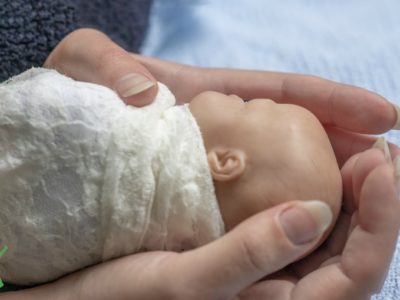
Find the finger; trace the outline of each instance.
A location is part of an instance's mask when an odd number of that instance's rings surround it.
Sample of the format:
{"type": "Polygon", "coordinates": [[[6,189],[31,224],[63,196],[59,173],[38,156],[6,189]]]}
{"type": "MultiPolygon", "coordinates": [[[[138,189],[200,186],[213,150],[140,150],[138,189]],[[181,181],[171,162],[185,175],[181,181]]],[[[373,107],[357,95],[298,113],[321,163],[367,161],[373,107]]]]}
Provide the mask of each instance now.
{"type": "Polygon", "coordinates": [[[179,275],[190,266],[190,276],[185,276],[180,286],[186,286],[197,293],[214,293],[204,295],[204,299],[223,299],[231,297],[250,284],[282,268],[314,247],[324,231],[328,228],[332,220],[332,213],[329,206],[319,201],[294,201],[277,206],[259,214],[247,220],[220,239],[201,248],[183,254],[179,262],[174,264],[174,271],[179,275]]]}
{"type": "Polygon", "coordinates": [[[356,207],[355,204],[353,189],[353,170],[356,163],[362,153],[354,154],[349,160],[348,159],[341,169],[342,180],[343,184],[343,197],[342,208],[334,228],[325,243],[309,255],[291,265],[291,268],[300,279],[320,267],[325,261],[338,254],[343,250],[345,241],[347,240],[348,233],[348,229],[350,225],[351,215],[354,211],[356,207]]]}
{"type": "MultiPolygon", "coordinates": [[[[389,102],[384,98],[377,94],[358,87],[342,84],[312,76],[274,72],[222,69],[211,69],[203,69],[201,76],[194,72],[195,78],[186,77],[186,82],[191,83],[196,82],[196,92],[211,90],[222,92],[226,94],[235,94],[245,99],[264,98],[269,98],[282,103],[290,103],[302,106],[310,110],[326,125],[335,126],[359,133],[376,134],[385,132],[395,127],[400,127],[400,109],[389,102]]],[[[184,65],[167,62],[151,58],[138,57],[153,73],[157,73],[160,78],[165,77],[165,70],[178,70],[185,69],[184,65]]]]}
{"type": "MultiPolygon", "coordinates": [[[[332,146],[335,152],[336,157],[338,161],[339,166],[342,166],[349,158],[355,154],[371,148],[375,142],[376,142],[377,138],[372,136],[354,133],[337,128],[326,126],[325,129],[329,137],[332,146]]],[[[400,155],[400,148],[393,144],[389,142],[389,146],[392,157],[395,157],[396,155],[400,155]]]]}
{"type": "Polygon", "coordinates": [[[237,299],[242,300],[255,300],[274,299],[291,300],[291,292],[296,284],[290,280],[284,279],[275,279],[273,280],[267,280],[258,282],[251,286],[240,293],[237,299]]]}
{"type": "Polygon", "coordinates": [[[358,87],[342,84],[312,76],[273,72],[238,71],[234,73],[226,70],[211,70],[213,77],[221,79],[216,84],[220,84],[226,94],[236,94],[245,98],[268,97],[278,102],[295,104],[306,108],[314,113],[323,124],[343,128],[355,132],[373,134],[386,132],[394,127],[398,118],[396,110],[393,104],[377,94],[358,87]]]}
{"type": "Polygon", "coordinates": [[[384,155],[386,162],[391,163],[393,159],[390,152],[389,146],[385,138],[383,137],[379,137],[373,145],[372,148],[377,149],[379,149],[384,155]]]}
{"type": "Polygon", "coordinates": [[[73,32],[64,38],[49,56],[44,65],[45,67],[52,68],[77,80],[100,84],[108,87],[116,91],[121,98],[128,104],[139,106],[143,106],[151,103],[157,92],[157,85],[155,79],[145,67],[138,62],[127,52],[116,44],[104,34],[96,30],[90,29],[81,29],[73,32]]]}
{"type": "Polygon", "coordinates": [[[190,102],[191,99],[203,91],[213,90],[213,87],[208,85],[208,79],[203,75],[207,74],[202,69],[154,58],[142,56],[137,54],[131,53],[134,58],[141,63],[154,75],[157,80],[166,84],[176,97],[178,105],[190,102]]]}
{"type": "Polygon", "coordinates": [[[372,170],[373,170],[380,165],[388,163],[387,162],[383,152],[378,149],[369,149],[360,155],[354,166],[353,171],[352,178],[353,178],[352,182],[353,200],[356,207],[358,207],[358,200],[360,197],[361,190],[365,180],[372,170]]]}
{"type": "Polygon", "coordinates": [[[323,244],[310,254],[290,266],[291,271],[295,274],[297,278],[302,278],[324,265],[332,263],[341,254],[343,250],[348,237],[348,232],[350,225],[351,219],[351,215],[344,212],[341,212],[336,223],[334,228],[330,234],[327,240],[323,244]]]}
{"type": "MultiPolygon", "coordinates": [[[[400,204],[395,191],[393,167],[386,163],[380,165],[370,172],[364,182],[360,196],[358,215],[359,225],[354,228],[347,241],[341,257],[338,262],[321,267],[300,280],[293,288],[285,286],[281,288],[289,289],[291,299],[365,299],[380,289],[395,248],[397,235],[400,224],[398,216],[400,212],[400,204]]],[[[282,289],[281,293],[288,292],[282,289]]]]}
{"type": "MultiPolygon", "coordinates": [[[[371,295],[379,291],[395,248],[397,235],[400,224],[398,216],[400,212],[400,204],[395,193],[393,167],[388,164],[383,164],[371,171],[365,180],[360,196],[359,215],[359,224],[350,235],[341,257],[337,262],[322,267],[310,273],[295,284],[282,284],[278,281],[272,282],[275,299],[280,295],[290,295],[289,299],[307,299],[311,300],[324,299],[366,299],[371,295]]],[[[267,282],[264,288],[268,289],[271,285],[267,282]]],[[[257,292],[262,293],[260,285],[257,292]]]]}
{"type": "Polygon", "coordinates": [[[353,231],[350,236],[343,253],[342,262],[342,268],[346,275],[356,283],[362,283],[367,287],[371,287],[375,292],[379,287],[385,275],[394,251],[398,232],[400,224],[399,220],[400,206],[398,196],[395,187],[393,166],[386,164],[381,164],[368,174],[361,189],[358,218],[360,224],[353,231]]]}
{"type": "Polygon", "coordinates": [[[343,181],[343,200],[343,206],[337,222],[327,241],[315,251],[300,261],[295,263],[292,267],[299,276],[303,277],[316,269],[332,257],[341,254],[345,245],[350,230],[354,229],[354,218],[351,216],[358,207],[358,200],[360,196],[360,190],[367,176],[378,166],[387,162],[381,150],[375,149],[369,149],[362,153],[355,155],[347,161],[341,170],[343,181]]]}
{"type": "Polygon", "coordinates": [[[369,149],[365,151],[354,155],[349,159],[345,163],[341,169],[341,172],[343,184],[343,206],[344,212],[349,213],[353,213],[356,208],[357,208],[358,200],[356,200],[359,195],[362,184],[369,173],[371,171],[377,166],[381,164],[386,162],[386,160],[382,153],[379,149],[369,149]],[[357,165],[357,168],[354,167],[357,165]]]}

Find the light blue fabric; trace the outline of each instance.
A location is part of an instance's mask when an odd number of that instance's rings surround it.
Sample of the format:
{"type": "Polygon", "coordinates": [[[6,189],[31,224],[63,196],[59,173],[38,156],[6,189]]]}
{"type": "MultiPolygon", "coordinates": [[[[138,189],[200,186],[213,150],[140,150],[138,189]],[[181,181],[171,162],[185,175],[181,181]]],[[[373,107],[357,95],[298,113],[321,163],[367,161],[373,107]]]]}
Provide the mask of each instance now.
{"type": "MultiPolygon", "coordinates": [[[[363,87],[381,94],[391,101],[400,104],[400,0],[284,0],[278,1],[254,0],[154,0],[150,29],[142,50],[144,54],[193,65],[244,68],[284,71],[312,74],[338,81],[363,87]]],[[[380,300],[400,299],[400,249],[395,256],[383,291],[373,299],[380,300]]],[[[392,141],[400,145],[400,131],[393,131],[385,135],[392,141]]]]}

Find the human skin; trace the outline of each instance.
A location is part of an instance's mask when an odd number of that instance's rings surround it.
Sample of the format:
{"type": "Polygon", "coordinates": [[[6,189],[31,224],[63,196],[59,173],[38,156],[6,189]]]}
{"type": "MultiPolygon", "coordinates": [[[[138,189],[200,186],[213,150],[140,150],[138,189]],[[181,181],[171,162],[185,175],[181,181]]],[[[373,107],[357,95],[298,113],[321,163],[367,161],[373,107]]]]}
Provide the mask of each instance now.
{"type": "Polygon", "coordinates": [[[249,217],[261,211],[294,199],[301,200],[318,199],[328,204],[333,212],[333,220],[337,218],[340,208],[342,196],[342,184],[340,172],[336,159],[328,138],[322,126],[313,114],[301,107],[290,104],[279,104],[267,99],[254,99],[246,102],[234,95],[229,96],[215,92],[203,92],[192,99],[189,105],[191,112],[199,126],[203,139],[220,209],[227,232],[249,217]]]}
{"type": "Polygon", "coordinates": [[[100,84],[108,87],[116,91],[122,100],[131,105],[139,107],[147,105],[151,103],[156,95],[158,90],[157,82],[153,75],[139,62],[135,59],[126,51],[113,42],[104,34],[99,31],[87,28],[83,28],[74,31],[66,36],[49,55],[44,63],[44,67],[58,70],[61,73],[77,80],[82,81],[100,84]]]}
{"type": "MultiPolygon", "coordinates": [[[[51,53],[45,63],[44,67],[52,68],[77,80],[101,84],[113,89],[118,85],[118,81],[129,73],[137,73],[149,78],[154,82],[159,81],[165,83],[176,96],[179,103],[185,103],[202,92],[211,90],[227,94],[234,94],[244,99],[266,98],[271,99],[279,103],[289,103],[301,106],[314,113],[326,128],[340,167],[350,156],[370,148],[377,139],[367,134],[380,134],[392,129],[400,129],[400,109],[378,94],[353,86],[339,83],[313,76],[276,72],[227,69],[215,68],[200,68],[143,56],[127,52],[116,44],[102,32],[91,29],[83,28],[72,32],[63,39],[51,53]]],[[[140,106],[151,104],[157,92],[157,84],[142,93],[121,99],[131,105],[140,106]]],[[[400,154],[400,149],[394,145],[390,145],[391,155],[400,154]]]]}
{"type": "MultiPolygon", "coordinates": [[[[184,103],[191,99],[201,92],[209,90],[220,92],[227,95],[233,94],[245,99],[267,98],[272,99],[278,103],[296,104],[309,110],[316,116],[326,129],[340,167],[353,155],[369,149],[376,141],[376,137],[369,135],[381,134],[393,129],[400,130],[400,108],[376,93],[357,87],[328,80],[314,76],[299,74],[276,72],[214,68],[200,68],[143,56],[136,54],[131,55],[140,62],[160,81],[166,84],[177,97],[178,103],[184,103]]],[[[400,154],[400,149],[395,145],[388,143],[392,156],[400,154]]]]}
{"type": "MultiPolygon", "coordinates": [[[[399,216],[400,204],[395,184],[400,184],[399,178],[395,182],[395,175],[400,178],[400,168],[398,159],[396,174],[393,164],[385,159],[384,153],[377,149],[371,149],[350,158],[341,171],[345,188],[344,205],[338,224],[324,248],[317,251],[294,273],[289,266],[283,274],[266,278],[264,277],[290,264],[292,260],[309,250],[311,244],[295,245],[290,242],[282,229],[280,221],[288,207],[298,207],[296,202],[282,204],[251,217],[220,239],[201,248],[183,253],[161,252],[153,252],[131,255],[92,267],[68,276],[55,282],[20,292],[3,294],[2,299],[115,299],[281,299],[340,300],[367,299],[380,289],[393,253],[400,224],[399,216]]],[[[297,225],[301,227],[301,220],[297,220],[297,225]]]]}
{"type": "MultiPolygon", "coordinates": [[[[298,247],[289,243],[275,244],[273,240],[285,240],[279,224],[279,216],[288,204],[284,204],[256,215],[218,241],[192,252],[180,254],[161,252],[133,255],[100,265],[72,275],[53,283],[20,292],[3,294],[2,299],[106,299],[110,298],[121,299],[144,296],[150,299],[172,290],[177,299],[187,299],[188,288],[199,293],[193,299],[200,299],[205,296],[222,298],[251,299],[255,297],[297,299],[365,299],[380,288],[394,250],[398,229],[398,197],[393,193],[394,185],[393,166],[384,160],[384,156],[376,150],[365,150],[371,147],[377,138],[358,134],[363,133],[370,134],[383,133],[395,127],[399,118],[393,105],[381,96],[363,89],[334,82],[311,76],[284,73],[219,69],[203,69],[164,61],[132,54],[132,60],[127,59],[126,52],[115,44],[101,32],[83,29],[67,36],[61,44],[53,50],[57,57],[50,66],[62,73],[68,64],[79,62],[79,68],[71,70],[70,76],[76,79],[101,83],[113,89],[113,80],[104,80],[127,69],[120,67],[125,63],[135,70],[138,62],[159,81],[166,83],[182,102],[203,91],[212,90],[238,95],[244,99],[261,98],[272,98],[279,102],[298,104],[314,112],[320,121],[325,125],[340,166],[349,161],[342,169],[344,188],[344,205],[340,213],[338,224],[326,246],[302,265],[304,272],[299,272],[284,280],[257,280],[289,264],[307,251],[310,247],[298,247]],[[322,262],[334,257],[338,264],[323,270],[318,267],[322,262]],[[358,229],[348,233],[350,220],[353,215],[358,215],[358,229]],[[319,283],[320,289],[315,290],[314,275],[327,280],[319,283]],[[262,236],[263,243],[257,243],[251,238],[255,235],[262,236]],[[131,281],[139,271],[142,275],[140,282],[131,281]],[[93,60],[90,56],[95,49],[101,53],[93,60]],[[107,68],[97,69],[98,64],[108,65],[107,68]],[[179,278],[183,280],[170,282],[169,278],[179,278]],[[343,111],[353,119],[343,118],[343,111]]],[[[146,92],[142,104],[151,102],[154,98],[146,92]]],[[[400,154],[400,149],[391,144],[392,156],[400,154]]],[[[301,220],[295,219],[297,226],[301,228],[301,220]]]]}
{"type": "MultiPolygon", "coordinates": [[[[173,299],[180,298],[184,299],[186,298],[201,299],[205,298],[205,299],[217,297],[216,295],[212,293],[225,293],[225,291],[218,291],[214,285],[214,291],[208,291],[206,287],[204,287],[204,290],[198,291],[193,295],[192,296],[188,290],[175,290],[171,291],[167,288],[164,286],[160,284],[157,289],[154,288],[156,287],[151,288],[151,285],[146,288],[148,289],[142,288],[141,290],[138,286],[138,290],[132,290],[129,295],[132,297],[136,297],[137,298],[142,297],[146,299],[152,299],[150,298],[158,299],[156,298],[173,299]],[[154,294],[154,290],[157,290],[159,294],[154,294]]],[[[245,289],[236,296],[240,297],[247,297],[250,299],[254,299],[253,297],[256,293],[256,295],[260,295],[261,291],[259,290],[262,290],[264,294],[265,293],[273,293],[271,292],[277,293],[277,291],[270,287],[273,286],[273,280],[267,280],[261,283],[264,284],[259,283],[248,289],[245,289]]],[[[114,295],[119,295],[122,299],[125,297],[120,291],[118,292],[114,290],[115,294],[107,294],[103,289],[103,292],[99,292],[83,288],[78,294],[73,296],[77,299],[81,298],[82,299],[89,299],[93,295],[94,299],[101,299],[101,297],[110,297],[113,295],[116,297],[118,297],[114,295]]],[[[53,286],[53,289],[49,288],[50,289],[46,289],[46,285],[41,288],[33,289],[32,291],[43,297],[47,297],[46,296],[46,292],[51,294],[47,294],[48,295],[54,295],[52,293],[57,291],[59,294],[62,291],[67,294],[61,294],[64,296],[68,295],[68,290],[66,285],[64,284],[64,288],[63,290],[58,290],[59,285],[53,286]]],[[[351,297],[358,297],[358,295],[363,295],[364,292],[365,294],[365,288],[369,287],[369,285],[363,284],[364,290],[358,290],[359,287],[357,285],[356,287],[352,286],[350,290],[348,286],[346,291],[342,291],[341,296],[339,299],[346,299],[342,297],[343,295],[350,297],[347,299],[353,299],[348,295],[351,295],[351,297]]],[[[230,251],[227,251],[229,247],[230,246],[235,245],[237,241],[237,236],[235,235],[230,235],[230,239],[225,239],[225,243],[228,240],[226,248],[220,249],[218,248],[220,247],[210,248],[213,250],[213,254],[218,256],[218,253],[223,251],[224,255],[228,255],[230,251]]],[[[293,279],[289,281],[288,281],[284,284],[281,285],[282,290],[281,293],[286,293],[289,289],[289,287],[295,291],[295,294],[299,294],[302,295],[302,288],[305,282],[307,283],[307,280],[303,281],[302,282],[299,286],[293,285],[291,284],[293,279]]],[[[247,227],[246,234],[257,232],[257,236],[259,240],[261,234],[263,234],[259,231],[255,231],[255,226],[257,225],[253,224],[251,227],[247,224],[251,224],[251,219],[249,219],[232,231],[233,232],[237,233],[239,228],[239,232],[241,232],[247,225],[250,227],[247,227]]],[[[71,281],[73,282],[71,283],[78,282],[80,286],[82,281],[83,282],[82,286],[83,285],[87,286],[89,280],[89,285],[92,281],[92,276],[84,272],[79,275],[76,275],[80,273],[75,274],[76,277],[72,276],[67,278],[74,278],[76,279],[71,281]]],[[[132,266],[124,267],[124,264],[129,262],[126,260],[118,260],[116,261],[120,262],[116,267],[116,269],[112,268],[114,271],[122,269],[120,273],[124,272],[125,275],[129,274],[129,271],[132,272],[132,277],[137,271],[134,266],[132,270],[131,268],[132,266]]],[[[372,156],[372,161],[377,160],[379,161],[383,156],[383,160],[386,164],[385,158],[383,154],[376,150],[372,151],[374,152],[370,152],[369,156],[373,155],[372,156]]],[[[282,243],[279,239],[283,239],[284,243],[288,243],[288,238],[284,236],[275,236],[274,235],[275,239],[270,241],[272,243],[278,244],[278,245],[282,243]]],[[[268,269],[264,269],[265,275],[271,274],[267,272],[272,272],[276,271],[279,264],[277,265],[273,265],[273,267],[272,268],[270,264],[268,269]]],[[[207,268],[205,269],[207,270],[203,270],[204,274],[211,275],[207,272],[210,271],[210,265],[206,266],[201,265],[205,263],[204,262],[203,260],[197,267],[207,268]]],[[[266,102],[263,100],[261,101],[253,102],[253,106],[251,107],[254,107],[254,103],[258,104],[257,105],[255,109],[256,112],[262,112],[262,110],[257,106],[261,104],[261,102],[266,102]]],[[[236,278],[227,278],[229,279],[227,283],[220,283],[222,288],[225,284],[233,285],[231,280],[239,280],[236,278]]],[[[170,271],[172,270],[172,266],[180,259],[172,259],[171,257],[171,263],[170,261],[169,267],[170,271]]],[[[312,290],[313,285],[309,284],[304,285],[309,289],[304,291],[303,290],[304,293],[309,292],[312,290]]],[[[101,277],[105,275],[107,275],[102,272],[99,271],[102,269],[94,269],[96,270],[100,272],[101,273],[96,273],[99,277],[96,278],[103,278],[101,277]],[[102,274],[102,276],[101,276],[98,274],[102,274]]],[[[383,180],[388,180],[389,177],[387,175],[379,173],[379,176],[383,175],[383,180]]],[[[184,286],[193,286],[194,283],[189,281],[188,283],[183,285],[184,286]]],[[[194,260],[199,257],[196,256],[198,255],[193,254],[195,252],[190,252],[194,255],[190,258],[194,260]]],[[[157,263],[157,256],[155,255],[162,255],[159,253],[152,253],[156,256],[153,257],[157,263]]],[[[360,178],[355,177],[353,181],[360,182],[360,178]]],[[[335,268],[331,267],[330,269],[333,273],[337,272],[335,268]]],[[[364,162],[369,164],[370,162],[370,158],[364,160],[364,162]]],[[[255,250],[257,249],[256,245],[258,245],[256,241],[253,241],[255,250]]],[[[240,249],[241,248],[238,243],[236,247],[236,249],[240,249]]],[[[231,291],[228,292],[231,293],[235,293],[235,291],[230,290],[232,289],[226,289],[231,291]]],[[[237,257],[235,260],[233,256],[232,258],[231,256],[232,262],[236,261],[237,257]]],[[[375,291],[375,287],[374,290],[367,290],[368,293],[373,293],[370,291],[375,291]]],[[[292,246],[295,246],[296,250],[297,250],[300,245],[296,246],[292,244],[292,246]]],[[[327,273],[325,278],[329,278],[329,274],[330,272],[327,273]]],[[[271,231],[275,232],[276,229],[279,232],[279,227],[275,229],[271,231]]],[[[186,266],[190,265],[187,260],[185,264],[186,266]]],[[[313,239],[311,244],[315,244],[315,240],[313,239]]],[[[143,275],[145,279],[146,277],[146,273],[145,271],[143,275]]],[[[67,282],[62,280],[58,283],[63,283],[67,282]]],[[[162,261],[161,265],[164,265],[165,261],[162,261]]],[[[286,210],[288,209],[287,205],[284,209],[286,210]]],[[[335,257],[335,262],[338,258],[339,257],[335,257]]],[[[197,99],[202,102],[203,99],[197,99]]],[[[242,105],[243,103],[239,102],[237,103],[242,105]]],[[[109,264],[105,264],[105,266],[110,266],[109,264]]],[[[257,260],[262,258],[258,257],[257,258],[256,262],[257,260]]],[[[391,170],[392,174],[393,172],[393,167],[391,170]]],[[[293,203],[289,203],[289,205],[293,205],[293,203]]],[[[235,266],[233,263],[233,267],[235,270],[235,266]]],[[[256,268],[254,272],[259,270],[256,268]]],[[[274,276],[274,280],[278,280],[274,276]]],[[[167,281],[169,286],[171,283],[167,281]]],[[[227,300],[231,298],[227,296],[227,300]]],[[[268,104],[273,104],[270,102],[268,102],[268,104]]],[[[314,282],[315,278],[311,280],[314,282]]],[[[273,295],[277,297],[280,295],[273,295]]],[[[181,283],[178,282],[180,287],[181,283]]],[[[362,176],[366,176],[363,173],[362,176]]],[[[356,202],[360,200],[354,200],[356,202]]],[[[321,237],[317,235],[317,238],[321,237]]],[[[385,244],[385,247],[389,245],[385,244]]],[[[213,263],[216,263],[214,259],[213,263]]],[[[380,264],[379,267],[383,267],[380,264]]],[[[163,271],[167,273],[167,270],[163,271]]],[[[308,276],[304,276],[305,279],[308,276]]],[[[227,100],[231,101],[232,100],[226,99],[227,100]]],[[[333,280],[334,278],[336,276],[333,276],[333,280]]],[[[393,174],[390,175],[393,177],[393,174]]],[[[271,224],[267,225],[271,226],[271,224]]],[[[385,227],[386,231],[387,227],[385,227]]],[[[337,245],[336,243],[336,247],[338,247],[337,245]]],[[[141,258],[143,259],[143,255],[141,258]]],[[[314,276],[308,275],[312,277],[314,276]]],[[[167,255],[166,253],[163,254],[167,255]]],[[[209,97],[206,98],[209,99],[209,97]]],[[[268,228],[271,229],[271,227],[268,228]]],[[[282,247],[282,245],[279,246],[282,247]]],[[[357,255],[359,255],[358,252],[357,255]]],[[[304,269],[303,272],[305,272],[304,269]]],[[[157,278],[159,278],[158,275],[157,278]]],[[[179,278],[179,276],[176,277],[179,278]]],[[[122,277],[121,280],[123,280],[122,277]]],[[[166,278],[163,279],[166,280],[166,278]]],[[[72,297],[71,294],[70,297],[72,297]]],[[[370,167],[369,165],[368,168],[370,167]]],[[[387,185],[386,188],[388,187],[387,185]]],[[[389,190],[390,192],[390,187],[389,190]]],[[[393,192],[393,187],[392,190],[393,192]]],[[[370,211],[369,214],[371,213],[370,211]]],[[[257,224],[260,225],[262,224],[257,224]]],[[[259,255],[261,254],[256,254],[259,255]]],[[[142,276],[142,271],[141,274],[142,276]]],[[[314,277],[316,276],[315,274],[314,277]]],[[[228,295],[231,296],[233,295],[228,295]]]]}

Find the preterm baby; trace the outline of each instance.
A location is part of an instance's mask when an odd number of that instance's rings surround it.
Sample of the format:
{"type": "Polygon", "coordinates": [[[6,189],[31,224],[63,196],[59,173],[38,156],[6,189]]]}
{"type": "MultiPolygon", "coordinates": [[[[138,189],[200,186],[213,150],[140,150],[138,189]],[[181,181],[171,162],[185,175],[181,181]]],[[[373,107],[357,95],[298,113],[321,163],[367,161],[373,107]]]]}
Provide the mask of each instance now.
{"type": "Polygon", "coordinates": [[[280,104],[264,99],[256,99],[246,102],[235,96],[228,96],[214,92],[204,92],[193,98],[189,105],[175,106],[175,98],[164,85],[159,84],[159,92],[153,104],[144,108],[127,107],[112,90],[101,86],[74,81],[54,71],[42,69],[32,69],[0,85],[0,245],[7,245],[9,250],[0,260],[0,273],[3,280],[10,283],[25,285],[47,282],[84,267],[117,257],[145,250],[167,250],[180,251],[197,247],[216,239],[253,214],[285,201],[319,199],[329,204],[336,220],[341,203],[342,184],[339,169],[327,135],[318,120],[309,111],[294,105],[280,104]]]}

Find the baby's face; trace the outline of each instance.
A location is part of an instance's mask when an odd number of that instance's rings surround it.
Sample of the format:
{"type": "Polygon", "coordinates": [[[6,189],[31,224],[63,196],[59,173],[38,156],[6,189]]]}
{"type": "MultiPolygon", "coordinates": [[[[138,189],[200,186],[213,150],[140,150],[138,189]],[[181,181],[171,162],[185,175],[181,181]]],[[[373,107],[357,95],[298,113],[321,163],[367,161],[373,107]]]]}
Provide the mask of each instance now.
{"type": "Polygon", "coordinates": [[[228,96],[214,92],[205,92],[195,97],[190,104],[190,108],[202,131],[207,153],[216,147],[224,146],[243,150],[246,155],[246,167],[241,177],[231,182],[222,182],[214,181],[223,219],[228,230],[235,226],[246,218],[263,210],[284,202],[292,200],[322,200],[330,205],[336,218],[340,207],[342,187],[340,172],[329,140],[322,126],[312,113],[298,106],[287,104],[278,104],[273,101],[265,99],[256,99],[246,102],[236,96],[228,96]]]}

